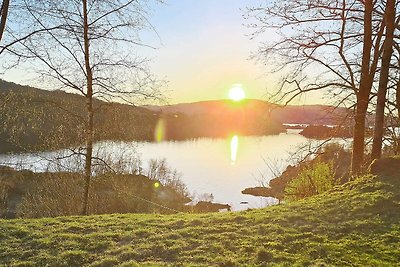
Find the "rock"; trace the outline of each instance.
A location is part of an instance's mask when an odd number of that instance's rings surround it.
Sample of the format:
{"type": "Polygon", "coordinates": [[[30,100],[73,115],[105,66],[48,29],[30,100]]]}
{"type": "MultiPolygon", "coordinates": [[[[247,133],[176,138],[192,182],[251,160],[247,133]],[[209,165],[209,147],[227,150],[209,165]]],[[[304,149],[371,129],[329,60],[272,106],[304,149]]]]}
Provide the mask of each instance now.
{"type": "Polygon", "coordinates": [[[283,196],[282,193],[272,188],[264,187],[255,187],[253,188],[246,188],[245,190],[241,191],[242,194],[246,194],[255,196],[268,197],[273,197],[278,199],[281,200],[283,196]]]}

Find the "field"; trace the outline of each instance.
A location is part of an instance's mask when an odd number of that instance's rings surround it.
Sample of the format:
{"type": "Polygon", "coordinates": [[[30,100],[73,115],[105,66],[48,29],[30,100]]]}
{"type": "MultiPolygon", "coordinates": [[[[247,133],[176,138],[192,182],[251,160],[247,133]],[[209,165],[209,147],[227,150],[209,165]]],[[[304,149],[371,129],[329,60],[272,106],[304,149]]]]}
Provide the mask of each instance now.
{"type": "Polygon", "coordinates": [[[264,209],[230,213],[158,215],[121,214],[81,217],[67,217],[21,220],[0,220],[0,264],[7,266],[395,266],[400,264],[400,185],[399,160],[389,159],[376,163],[373,172],[378,175],[369,175],[362,177],[321,195],[298,202],[280,205],[264,209]]]}

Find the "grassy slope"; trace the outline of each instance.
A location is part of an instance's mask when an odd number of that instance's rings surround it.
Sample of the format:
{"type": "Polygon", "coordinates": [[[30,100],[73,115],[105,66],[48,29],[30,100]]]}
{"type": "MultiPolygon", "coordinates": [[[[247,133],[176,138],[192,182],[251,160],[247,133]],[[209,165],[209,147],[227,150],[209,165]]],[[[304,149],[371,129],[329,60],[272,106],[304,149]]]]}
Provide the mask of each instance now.
{"type": "Polygon", "coordinates": [[[396,166],[392,170],[377,176],[368,176],[338,188],[329,193],[295,203],[239,213],[209,214],[198,215],[182,214],[168,216],[154,215],[115,215],[80,217],[64,217],[49,219],[21,220],[0,220],[0,264],[15,266],[78,266],[86,265],[97,266],[134,266],[138,264],[148,266],[170,265],[175,266],[235,266],[240,265],[279,266],[378,266],[396,266],[400,261],[400,175],[396,166]]]}

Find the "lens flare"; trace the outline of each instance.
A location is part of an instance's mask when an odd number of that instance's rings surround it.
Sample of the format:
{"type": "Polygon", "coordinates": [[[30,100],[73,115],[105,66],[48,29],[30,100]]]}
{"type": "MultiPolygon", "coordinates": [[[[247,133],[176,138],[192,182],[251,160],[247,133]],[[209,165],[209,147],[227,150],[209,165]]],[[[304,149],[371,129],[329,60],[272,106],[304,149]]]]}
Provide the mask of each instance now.
{"type": "Polygon", "coordinates": [[[231,140],[231,162],[234,163],[237,161],[237,155],[239,143],[239,139],[237,135],[234,135],[231,140]]]}
{"type": "Polygon", "coordinates": [[[161,142],[165,140],[166,132],[166,127],[164,119],[159,119],[155,128],[154,138],[157,143],[161,142]]]}

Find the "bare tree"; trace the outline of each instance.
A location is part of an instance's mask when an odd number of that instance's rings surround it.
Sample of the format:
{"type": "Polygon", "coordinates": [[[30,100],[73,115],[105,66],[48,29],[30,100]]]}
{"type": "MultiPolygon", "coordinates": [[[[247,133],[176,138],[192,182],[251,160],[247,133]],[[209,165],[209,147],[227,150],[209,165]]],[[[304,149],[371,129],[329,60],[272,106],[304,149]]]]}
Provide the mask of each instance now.
{"type": "Polygon", "coordinates": [[[5,29],[7,20],[8,12],[9,8],[10,0],[3,0],[2,3],[0,13],[0,40],[1,42],[5,29]]]}
{"type": "MultiPolygon", "coordinates": [[[[375,59],[371,64],[371,59],[373,52],[373,29],[372,20],[374,5],[372,0],[366,0],[364,3],[363,32],[363,41],[362,56],[361,73],[359,89],[356,93],[357,102],[356,103],[354,132],[353,137],[354,139],[353,144],[352,167],[352,173],[357,174],[361,172],[362,166],[364,161],[365,139],[365,134],[366,118],[375,72],[377,65],[377,59],[379,56],[379,47],[375,51],[375,59]]],[[[377,37],[377,46],[379,46],[381,35],[377,37]]]]}
{"type": "MultiPolygon", "coordinates": [[[[342,0],[332,1],[322,0],[314,1],[297,0],[293,1],[276,1],[261,7],[249,9],[250,18],[254,18],[256,22],[250,25],[256,29],[255,37],[263,36],[265,32],[273,30],[279,37],[278,42],[264,42],[257,55],[270,66],[274,63],[277,67],[272,71],[283,73],[284,77],[281,87],[273,96],[276,101],[287,104],[306,93],[320,91],[336,99],[338,105],[344,105],[355,108],[354,121],[354,137],[352,163],[352,171],[355,175],[360,172],[364,163],[366,118],[377,71],[382,50],[382,37],[386,26],[382,14],[378,9],[377,1],[342,0]]],[[[380,4],[384,6],[385,2],[381,0],[380,4]]]]}
{"type": "Polygon", "coordinates": [[[152,28],[147,18],[149,15],[147,1],[125,0],[103,0],[99,1],[89,0],[68,0],[53,1],[49,0],[31,1],[23,0],[23,8],[28,14],[24,27],[19,27],[32,32],[32,27],[41,34],[30,35],[25,32],[14,32],[13,37],[18,41],[16,46],[6,47],[7,51],[26,60],[27,64],[38,73],[43,84],[52,89],[60,89],[81,94],[86,98],[85,131],[85,142],[84,151],[80,147],[77,152],[85,157],[85,181],[82,214],[88,214],[88,203],[93,161],[96,160],[93,155],[93,144],[97,133],[94,124],[94,117],[98,110],[94,104],[95,99],[110,101],[122,101],[131,103],[140,99],[153,99],[161,96],[160,84],[149,71],[147,65],[147,60],[138,56],[138,47],[147,47],[138,37],[141,30],[152,28]],[[21,41],[20,35],[29,36],[21,41]]]}
{"type": "Polygon", "coordinates": [[[394,42],[394,36],[396,20],[396,0],[387,0],[386,4],[386,8],[384,13],[384,17],[386,26],[385,40],[383,44],[383,52],[381,62],[381,66],[378,90],[377,95],[377,101],[375,115],[374,135],[371,156],[371,160],[373,160],[381,158],[382,152],[382,144],[384,132],[385,110],[387,99],[386,94],[387,96],[389,78],[390,72],[390,67],[392,59],[394,42]]]}
{"type": "MultiPolygon", "coordinates": [[[[385,104],[384,122],[384,126],[385,126],[382,144],[382,149],[386,149],[383,152],[396,155],[400,154],[400,133],[399,129],[400,121],[400,53],[399,36],[394,35],[394,36],[392,61],[390,65],[389,81],[387,87],[387,100],[385,104]]],[[[396,24],[399,25],[399,18],[396,19],[396,24]]],[[[398,26],[396,30],[400,30],[398,26]]]]}

